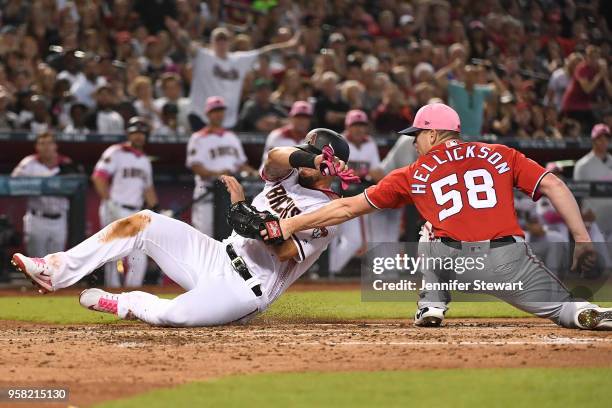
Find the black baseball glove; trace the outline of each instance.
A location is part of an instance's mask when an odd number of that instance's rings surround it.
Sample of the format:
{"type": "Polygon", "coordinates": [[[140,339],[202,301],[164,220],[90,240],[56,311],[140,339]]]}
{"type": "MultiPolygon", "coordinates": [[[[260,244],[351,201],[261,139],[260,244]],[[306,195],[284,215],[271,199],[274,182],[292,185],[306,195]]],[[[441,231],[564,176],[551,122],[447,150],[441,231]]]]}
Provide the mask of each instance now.
{"type": "Polygon", "coordinates": [[[257,239],[262,240],[260,232],[266,229],[269,240],[263,241],[269,244],[274,244],[279,245],[284,241],[280,227],[279,218],[268,211],[259,211],[253,206],[248,204],[244,201],[240,201],[231,205],[227,214],[227,222],[238,234],[246,238],[257,239]]]}

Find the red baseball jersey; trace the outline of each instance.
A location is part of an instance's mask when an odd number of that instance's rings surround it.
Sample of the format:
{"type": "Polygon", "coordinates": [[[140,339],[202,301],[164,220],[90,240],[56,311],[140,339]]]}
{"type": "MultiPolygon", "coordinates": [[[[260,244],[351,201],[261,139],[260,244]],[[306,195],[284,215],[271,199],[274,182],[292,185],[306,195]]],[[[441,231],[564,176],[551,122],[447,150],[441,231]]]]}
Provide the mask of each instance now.
{"type": "Polygon", "coordinates": [[[463,241],[483,241],[511,235],[525,236],[518,223],[514,207],[513,188],[517,187],[535,200],[539,198],[537,187],[547,171],[535,162],[514,149],[501,145],[451,140],[434,147],[411,165],[391,172],[376,185],[368,188],[364,193],[369,203],[376,208],[396,208],[413,203],[423,217],[433,225],[433,232],[436,237],[447,237],[463,241]]]}

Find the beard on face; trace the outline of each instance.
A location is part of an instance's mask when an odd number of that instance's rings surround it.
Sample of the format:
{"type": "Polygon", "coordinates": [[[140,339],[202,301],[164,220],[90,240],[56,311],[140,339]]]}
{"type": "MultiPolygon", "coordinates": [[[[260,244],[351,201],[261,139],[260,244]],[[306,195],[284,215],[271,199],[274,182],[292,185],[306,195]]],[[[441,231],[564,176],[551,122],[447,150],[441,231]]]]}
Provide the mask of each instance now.
{"type": "Polygon", "coordinates": [[[314,188],[315,185],[319,178],[317,175],[313,174],[305,174],[305,172],[300,170],[298,174],[298,181],[301,186],[308,188],[314,188]]]}

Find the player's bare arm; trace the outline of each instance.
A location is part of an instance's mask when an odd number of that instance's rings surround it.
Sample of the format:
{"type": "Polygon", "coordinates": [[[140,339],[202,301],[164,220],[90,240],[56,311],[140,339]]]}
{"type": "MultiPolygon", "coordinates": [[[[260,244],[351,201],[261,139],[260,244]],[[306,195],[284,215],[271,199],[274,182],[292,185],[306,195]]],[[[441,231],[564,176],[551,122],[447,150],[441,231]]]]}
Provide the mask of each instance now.
{"type": "Polygon", "coordinates": [[[102,200],[106,200],[110,198],[109,185],[108,181],[104,178],[98,175],[91,175],[91,180],[97,193],[102,200]]]}
{"type": "Polygon", "coordinates": [[[584,223],[582,215],[574,196],[564,182],[554,175],[549,173],[545,175],[540,184],[539,188],[540,192],[549,198],[552,204],[563,219],[568,227],[576,243],[572,268],[575,269],[580,259],[585,255],[589,256],[584,261],[590,264],[594,264],[594,251],[590,236],[584,223]]]}
{"type": "MultiPolygon", "coordinates": [[[[243,188],[236,178],[231,176],[221,176],[220,180],[223,182],[230,196],[231,204],[246,200],[243,188]]],[[[280,245],[269,246],[265,247],[274,252],[277,257],[282,261],[286,261],[295,257],[298,255],[298,249],[292,239],[284,242],[280,245]]]]}
{"type": "Polygon", "coordinates": [[[340,224],[349,220],[375,211],[376,209],[369,204],[363,193],[359,195],[335,200],[325,206],[313,212],[303,214],[290,218],[280,220],[280,224],[285,240],[293,234],[300,231],[320,227],[331,226],[340,224]]]}
{"type": "Polygon", "coordinates": [[[296,47],[299,43],[301,35],[301,31],[299,29],[293,36],[292,38],[287,41],[280,43],[266,45],[266,46],[259,48],[259,53],[263,54],[279,50],[296,47]]]}
{"type": "Polygon", "coordinates": [[[170,17],[165,17],[165,23],[166,27],[172,36],[178,46],[186,50],[193,57],[196,53],[199,46],[195,41],[192,41],[189,35],[186,30],[180,28],[180,26],[178,22],[170,17]]]}

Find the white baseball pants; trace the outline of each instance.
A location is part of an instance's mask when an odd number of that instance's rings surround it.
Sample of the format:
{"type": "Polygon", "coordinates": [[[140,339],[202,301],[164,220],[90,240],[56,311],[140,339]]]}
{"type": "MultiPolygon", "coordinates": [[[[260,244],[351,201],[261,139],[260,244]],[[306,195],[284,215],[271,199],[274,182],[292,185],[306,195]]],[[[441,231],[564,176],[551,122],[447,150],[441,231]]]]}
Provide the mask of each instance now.
{"type": "Polygon", "coordinates": [[[192,214],[191,218],[193,227],[209,237],[213,237],[214,233],[214,205],[212,201],[202,201],[195,203],[192,207],[192,214]]]}
{"type": "Polygon", "coordinates": [[[124,318],[130,313],[148,324],[179,327],[220,325],[235,322],[245,323],[267,306],[266,293],[258,298],[250,288],[261,283],[256,277],[245,281],[232,267],[229,258],[225,251],[225,244],[208,237],[185,223],[150,211],[145,210],[111,224],[70,250],[46,256],[47,261],[53,265],[58,265],[58,270],[51,275],[54,289],[68,287],[103,264],[123,257],[137,249],[151,257],[170,278],[184,288],[187,292],[173,299],[162,299],[154,295],[140,291],[126,292],[119,295],[118,310],[119,317],[124,318]]]}
{"type": "Polygon", "coordinates": [[[27,252],[30,257],[41,257],[46,254],[65,250],[67,236],[67,218],[65,215],[57,219],[51,219],[35,215],[28,211],[23,218],[24,241],[26,245],[27,252]]]}
{"type": "MultiPolygon", "coordinates": [[[[134,250],[121,259],[123,267],[123,271],[118,271],[117,262],[110,262],[104,265],[104,270],[105,286],[113,288],[122,287],[138,287],[142,286],[145,276],[147,268],[147,257],[142,251],[134,250]],[[121,279],[123,276],[123,286],[121,279]]],[[[99,215],[101,226],[107,226],[112,222],[135,213],[135,211],[124,208],[117,204],[110,201],[104,201],[99,208],[99,215]]]]}

